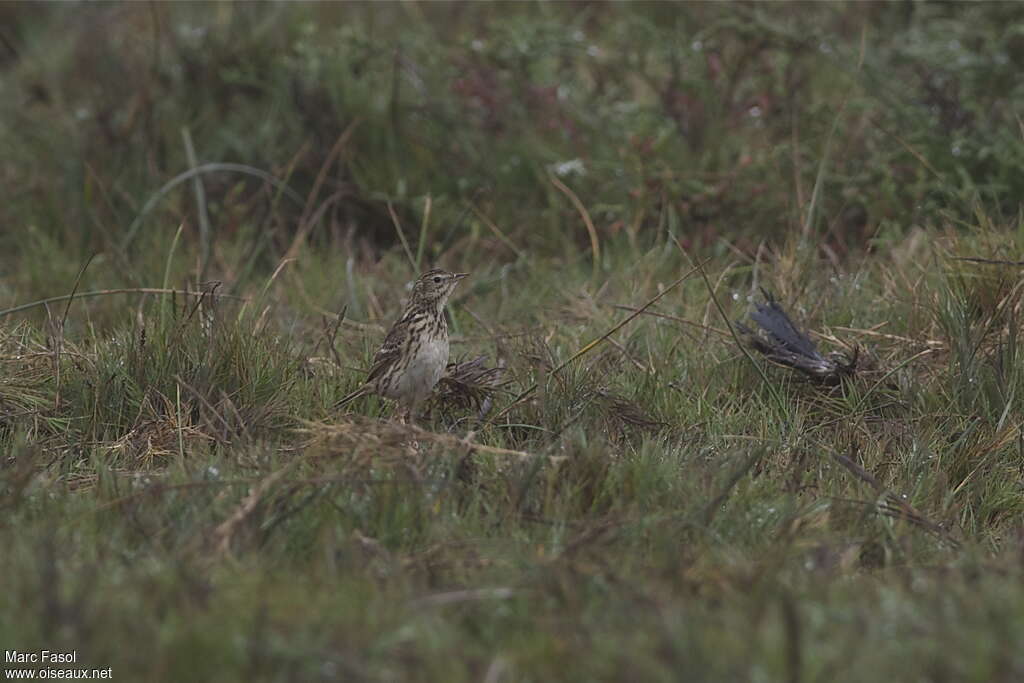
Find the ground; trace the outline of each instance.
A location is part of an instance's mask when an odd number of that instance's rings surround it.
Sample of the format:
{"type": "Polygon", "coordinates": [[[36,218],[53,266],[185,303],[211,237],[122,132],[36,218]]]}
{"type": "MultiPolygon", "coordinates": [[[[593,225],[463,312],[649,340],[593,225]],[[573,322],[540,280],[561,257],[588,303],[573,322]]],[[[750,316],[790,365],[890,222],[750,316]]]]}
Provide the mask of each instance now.
{"type": "Polygon", "coordinates": [[[0,462],[0,643],[7,652],[76,651],[75,667],[111,669],[113,680],[431,680],[1014,681],[1024,679],[1024,374],[1017,348],[1021,309],[1024,11],[1016,4],[163,4],[27,5],[0,8],[0,462]],[[370,396],[338,410],[333,405],[357,386],[417,273],[435,265],[472,273],[449,303],[454,359],[465,362],[414,427],[396,424],[390,404],[370,396]],[[822,351],[858,358],[855,373],[837,384],[816,383],[765,360],[733,332],[765,294],[773,294],[822,351]]]}

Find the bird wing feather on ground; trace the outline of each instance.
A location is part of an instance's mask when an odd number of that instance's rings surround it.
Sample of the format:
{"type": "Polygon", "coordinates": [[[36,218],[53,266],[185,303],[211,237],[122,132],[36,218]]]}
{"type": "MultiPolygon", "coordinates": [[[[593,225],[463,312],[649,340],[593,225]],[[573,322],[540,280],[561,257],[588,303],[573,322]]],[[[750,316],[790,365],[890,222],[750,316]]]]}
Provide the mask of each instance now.
{"type": "Polygon", "coordinates": [[[750,318],[760,326],[780,346],[789,352],[803,356],[809,359],[824,361],[825,359],[818,351],[814,342],[798,329],[776,300],[769,299],[765,304],[757,304],[757,310],[750,314],[750,318]]]}
{"type": "Polygon", "coordinates": [[[449,404],[462,408],[477,407],[482,415],[489,411],[493,394],[504,391],[504,387],[510,380],[505,377],[505,367],[491,367],[486,364],[487,357],[480,356],[470,360],[451,362],[447,365],[445,372],[438,384],[435,400],[441,404],[449,404]]]}
{"type": "Polygon", "coordinates": [[[750,316],[762,332],[752,330],[742,323],[737,322],[737,330],[746,335],[750,346],[770,360],[803,373],[816,380],[828,383],[838,383],[841,376],[852,374],[856,368],[856,353],[852,360],[845,359],[837,354],[831,354],[827,357],[821,354],[810,337],[798,329],[786,312],[769,292],[762,290],[765,300],[765,304],[756,304],[756,309],[750,316]]]}

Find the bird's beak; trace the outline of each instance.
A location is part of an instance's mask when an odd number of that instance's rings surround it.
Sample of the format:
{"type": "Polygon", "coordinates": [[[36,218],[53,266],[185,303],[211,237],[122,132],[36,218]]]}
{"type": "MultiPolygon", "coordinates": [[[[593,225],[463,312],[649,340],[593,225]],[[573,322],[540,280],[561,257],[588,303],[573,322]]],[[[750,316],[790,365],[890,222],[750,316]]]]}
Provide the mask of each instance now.
{"type": "Polygon", "coordinates": [[[454,280],[458,281],[470,275],[470,273],[454,273],[453,276],[454,280]]]}

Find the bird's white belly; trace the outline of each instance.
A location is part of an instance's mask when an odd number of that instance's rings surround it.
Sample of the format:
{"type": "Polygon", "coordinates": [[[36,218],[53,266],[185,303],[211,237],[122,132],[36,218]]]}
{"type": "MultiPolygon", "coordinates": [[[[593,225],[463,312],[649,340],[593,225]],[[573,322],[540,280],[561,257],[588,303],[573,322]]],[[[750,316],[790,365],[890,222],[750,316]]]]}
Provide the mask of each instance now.
{"type": "Polygon", "coordinates": [[[449,345],[447,339],[424,342],[410,361],[408,368],[400,380],[397,395],[408,397],[408,401],[413,404],[418,403],[428,397],[444,372],[448,361],[449,353],[449,345]]]}

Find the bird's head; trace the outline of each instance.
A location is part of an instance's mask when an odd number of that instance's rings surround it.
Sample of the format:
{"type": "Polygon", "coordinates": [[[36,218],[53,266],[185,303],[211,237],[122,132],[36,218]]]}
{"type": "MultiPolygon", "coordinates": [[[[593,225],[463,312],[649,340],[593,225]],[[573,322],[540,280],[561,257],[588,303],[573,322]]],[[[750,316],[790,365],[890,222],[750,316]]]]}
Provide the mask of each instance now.
{"type": "Polygon", "coordinates": [[[444,306],[459,281],[468,275],[468,273],[454,273],[441,269],[433,269],[423,273],[413,286],[412,301],[421,305],[431,305],[439,308],[444,306]]]}

